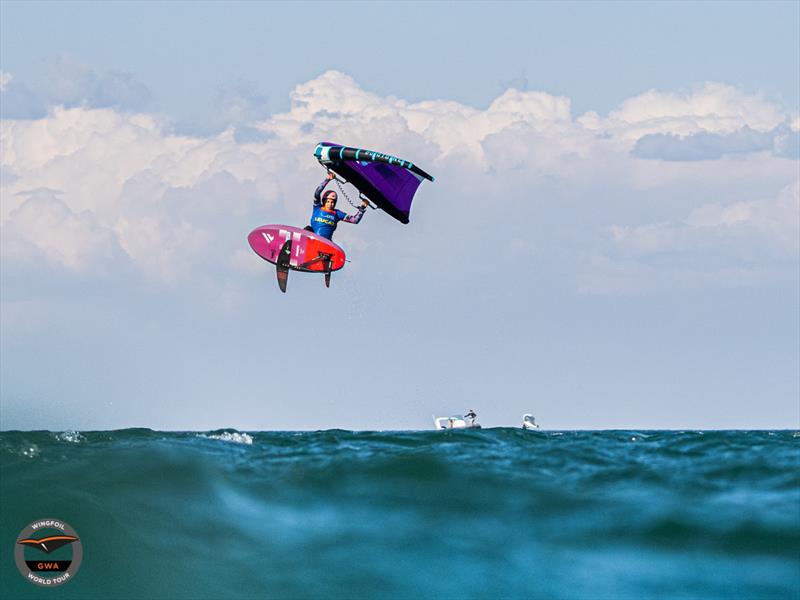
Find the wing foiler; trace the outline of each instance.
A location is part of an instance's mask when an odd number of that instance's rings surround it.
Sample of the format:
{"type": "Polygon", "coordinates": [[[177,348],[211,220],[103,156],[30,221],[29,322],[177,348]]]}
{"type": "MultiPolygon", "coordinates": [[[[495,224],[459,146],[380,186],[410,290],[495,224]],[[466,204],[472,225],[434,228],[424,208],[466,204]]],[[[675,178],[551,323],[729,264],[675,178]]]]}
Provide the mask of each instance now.
{"type": "MultiPolygon", "coordinates": [[[[432,182],[434,178],[419,167],[408,161],[383,153],[340,145],[329,142],[321,142],[315,148],[314,155],[323,167],[335,173],[338,180],[351,184],[358,189],[361,198],[367,200],[373,207],[381,209],[402,223],[407,224],[414,196],[421,182],[426,179],[432,182]]],[[[332,241],[304,229],[278,224],[257,227],[248,236],[249,245],[260,257],[276,266],[277,280],[282,293],[286,291],[289,271],[324,273],[326,286],[330,286],[331,273],[343,268],[346,260],[344,250],[332,241]]]]}

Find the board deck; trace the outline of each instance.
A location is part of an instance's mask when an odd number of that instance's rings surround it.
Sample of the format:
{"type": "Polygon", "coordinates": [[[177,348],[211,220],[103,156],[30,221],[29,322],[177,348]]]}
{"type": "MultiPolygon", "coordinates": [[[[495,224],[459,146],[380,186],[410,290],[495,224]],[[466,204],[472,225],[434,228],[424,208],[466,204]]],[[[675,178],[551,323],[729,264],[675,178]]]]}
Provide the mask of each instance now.
{"type": "Polygon", "coordinates": [[[318,260],[323,255],[330,255],[330,271],[336,271],[342,268],[345,262],[345,253],[343,249],[328,239],[317,235],[305,229],[283,225],[275,224],[257,227],[248,236],[248,241],[252,249],[262,258],[273,264],[277,264],[281,250],[287,241],[291,241],[291,252],[287,266],[293,270],[308,272],[326,272],[328,261],[318,260]]]}

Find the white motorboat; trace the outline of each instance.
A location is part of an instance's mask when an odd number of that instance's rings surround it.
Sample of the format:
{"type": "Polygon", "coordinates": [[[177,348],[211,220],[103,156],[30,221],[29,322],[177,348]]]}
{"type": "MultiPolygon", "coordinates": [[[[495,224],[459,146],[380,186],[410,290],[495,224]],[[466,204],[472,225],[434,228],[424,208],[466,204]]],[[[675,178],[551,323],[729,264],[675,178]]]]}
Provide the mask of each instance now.
{"type": "Polygon", "coordinates": [[[539,430],[539,425],[535,421],[535,417],[531,414],[524,414],[523,417],[522,428],[528,430],[539,430]]]}
{"type": "Polygon", "coordinates": [[[468,429],[472,428],[479,429],[482,427],[473,419],[468,419],[462,416],[451,416],[449,417],[434,417],[434,421],[435,429],[439,430],[452,429],[468,429]]]}

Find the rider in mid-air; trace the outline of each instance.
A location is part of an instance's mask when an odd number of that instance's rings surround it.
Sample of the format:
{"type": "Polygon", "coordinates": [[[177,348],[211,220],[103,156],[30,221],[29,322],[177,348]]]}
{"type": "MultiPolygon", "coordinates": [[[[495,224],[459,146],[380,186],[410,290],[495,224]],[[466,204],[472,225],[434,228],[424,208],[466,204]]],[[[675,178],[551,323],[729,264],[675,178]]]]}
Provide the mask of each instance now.
{"type": "Polygon", "coordinates": [[[316,189],[314,195],[314,201],[310,224],[304,229],[331,240],[339,221],[355,224],[359,223],[368,205],[367,200],[363,201],[356,214],[348,215],[344,212],[336,209],[337,193],[331,190],[322,195],[323,190],[329,182],[335,178],[335,174],[329,171],[325,179],[316,189]]]}

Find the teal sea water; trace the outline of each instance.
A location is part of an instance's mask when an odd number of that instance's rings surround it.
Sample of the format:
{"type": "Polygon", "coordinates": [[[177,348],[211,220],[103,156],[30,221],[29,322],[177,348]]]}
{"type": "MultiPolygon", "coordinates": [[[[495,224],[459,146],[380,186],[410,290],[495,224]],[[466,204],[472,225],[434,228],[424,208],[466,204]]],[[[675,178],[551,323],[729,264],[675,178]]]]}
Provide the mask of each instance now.
{"type": "Polygon", "coordinates": [[[478,431],[420,432],[161,432],[139,429],[98,432],[0,432],[0,574],[2,598],[400,598],[423,597],[482,598],[800,598],[800,437],[790,431],[684,431],[532,432],[501,428],[478,431]],[[46,517],[63,519],[75,529],[82,542],[84,562],[73,580],[57,589],[43,589],[26,582],[16,569],[13,556],[16,537],[30,521],[46,517]]]}

